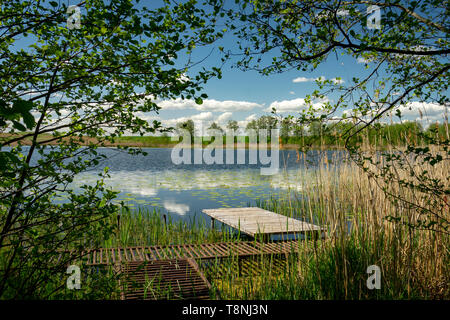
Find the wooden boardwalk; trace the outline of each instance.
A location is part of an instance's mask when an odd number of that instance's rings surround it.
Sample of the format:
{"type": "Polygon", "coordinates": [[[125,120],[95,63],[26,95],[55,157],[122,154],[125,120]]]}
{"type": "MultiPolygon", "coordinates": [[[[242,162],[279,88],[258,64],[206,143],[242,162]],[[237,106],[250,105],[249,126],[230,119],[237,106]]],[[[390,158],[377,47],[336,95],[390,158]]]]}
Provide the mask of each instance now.
{"type": "Polygon", "coordinates": [[[300,241],[282,241],[270,243],[251,241],[242,241],[238,242],[231,242],[192,244],[174,245],[163,245],[139,247],[109,248],[101,248],[84,252],[84,262],[87,266],[96,267],[109,265],[125,275],[124,279],[118,283],[121,290],[121,300],[138,299],[209,299],[210,284],[198,266],[196,262],[216,260],[230,257],[241,258],[269,255],[278,256],[285,256],[297,252],[302,244],[300,241]]]}
{"type": "MultiPolygon", "coordinates": [[[[82,255],[84,264],[95,267],[105,265],[115,266],[113,267],[125,276],[119,283],[121,290],[121,299],[208,299],[211,285],[198,266],[197,262],[234,257],[239,258],[268,255],[280,256],[298,252],[302,241],[288,241],[267,242],[249,241],[191,244],[143,246],[139,247],[109,248],[102,248],[84,251],[82,255]]],[[[265,235],[313,232],[321,232],[323,228],[258,208],[239,208],[235,209],[218,209],[202,210],[214,220],[215,219],[240,230],[244,233],[254,237],[259,234],[265,235]]]]}
{"type": "Polygon", "coordinates": [[[263,236],[280,235],[294,234],[310,232],[321,232],[324,228],[305,222],[278,214],[270,211],[255,207],[246,207],[244,208],[231,208],[209,209],[204,209],[203,212],[212,218],[212,223],[217,220],[238,230],[243,233],[255,238],[258,234],[263,236]]]}
{"type": "Polygon", "coordinates": [[[209,282],[200,270],[196,262],[192,259],[172,259],[170,260],[164,260],[144,262],[129,262],[121,265],[121,271],[124,275],[123,279],[119,284],[121,291],[121,300],[148,300],[171,299],[210,299],[209,293],[211,286],[209,282]]]}
{"type": "Polygon", "coordinates": [[[193,259],[197,260],[218,259],[230,257],[247,257],[261,255],[278,255],[287,254],[298,251],[301,242],[297,241],[282,241],[270,243],[263,243],[252,241],[242,241],[240,242],[229,242],[198,244],[168,245],[164,246],[128,247],[120,248],[101,248],[85,252],[85,263],[90,266],[107,265],[114,265],[139,261],[157,261],[175,259],[193,259]]]}

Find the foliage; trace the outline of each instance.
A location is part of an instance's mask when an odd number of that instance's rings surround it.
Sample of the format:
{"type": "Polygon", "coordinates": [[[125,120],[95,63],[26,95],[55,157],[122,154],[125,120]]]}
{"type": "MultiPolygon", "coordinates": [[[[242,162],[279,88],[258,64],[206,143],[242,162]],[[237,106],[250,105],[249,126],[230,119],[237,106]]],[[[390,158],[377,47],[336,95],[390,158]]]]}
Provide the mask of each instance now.
{"type": "Polygon", "coordinates": [[[192,138],[192,140],[195,135],[195,128],[194,121],[190,119],[189,119],[185,121],[177,124],[177,128],[180,129],[187,130],[192,138]]]}
{"type": "Polygon", "coordinates": [[[236,120],[229,120],[227,123],[227,124],[226,128],[233,131],[235,133],[238,129],[239,131],[239,126],[236,120]]]}
{"type": "Polygon", "coordinates": [[[224,134],[224,130],[215,122],[212,122],[210,126],[209,126],[207,130],[214,130],[212,131],[216,130],[223,135],[224,134]]]}
{"type": "Polygon", "coordinates": [[[435,0],[417,1],[370,1],[308,0],[304,1],[262,0],[235,1],[236,7],[222,7],[228,27],[239,39],[239,52],[222,49],[226,58],[239,57],[236,65],[244,70],[256,70],[265,76],[294,69],[300,71],[313,71],[331,55],[347,55],[364,62],[365,70],[362,77],[354,75],[348,86],[339,78],[333,79],[317,78],[316,83],[318,88],[305,98],[306,108],[299,113],[298,122],[303,125],[308,123],[314,135],[326,133],[324,125],[330,120],[341,123],[348,128],[339,135],[345,140],[344,145],[352,155],[352,159],[374,179],[380,183],[397,181],[403,190],[391,200],[401,202],[427,222],[409,225],[413,227],[431,227],[430,223],[438,223],[441,231],[448,232],[448,220],[436,222],[436,217],[442,217],[440,210],[448,207],[447,195],[449,188],[449,180],[434,181],[431,172],[420,169],[420,165],[448,161],[450,156],[447,117],[444,124],[447,137],[442,141],[438,136],[424,135],[420,132],[407,132],[414,137],[399,137],[407,146],[383,153],[390,161],[376,161],[377,154],[372,152],[362,152],[361,145],[364,141],[360,134],[366,135],[369,130],[380,128],[379,121],[388,116],[402,118],[403,114],[424,102],[437,104],[446,108],[450,101],[447,96],[449,65],[447,56],[450,52],[448,37],[450,30],[447,23],[448,9],[444,3],[435,0]],[[408,189],[418,187],[430,201],[437,201],[437,205],[426,212],[408,202],[401,195],[408,189]],[[368,5],[376,5],[380,11],[380,27],[369,26],[368,20],[373,18],[368,5]],[[410,171],[411,176],[400,180],[398,174],[388,173],[398,167],[407,169],[410,165],[417,169],[410,171]],[[424,141],[434,153],[426,152],[416,147],[417,141],[424,141]],[[331,94],[337,94],[338,98],[333,102],[327,97],[331,94]],[[338,117],[337,110],[352,110],[338,117]],[[411,158],[418,162],[412,165],[411,158]]]}
{"type": "MultiPolygon", "coordinates": [[[[54,274],[64,274],[66,266],[80,256],[83,249],[97,246],[113,232],[114,226],[105,219],[119,208],[112,203],[115,193],[106,189],[102,179],[108,176],[106,170],[94,186],[84,185],[77,194],[69,187],[75,175],[98,164],[103,157],[97,154],[96,148],[113,142],[125,133],[142,135],[159,131],[162,127],[158,121],[149,122],[142,118],[143,113],[160,110],[154,100],[180,97],[202,102],[201,85],[213,76],[221,75],[218,68],[200,70],[186,80],[183,76],[196,61],[184,60],[196,47],[210,44],[223,35],[215,29],[213,17],[218,11],[200,7],[192,0],[177,4],[167,0],[159,7],[150,9],[128,0],[109,1],[91,0],[80,3],[81,17],[79,28],[68,28],[67,4],[61,2],[27,1],[14,0],[0,3],[0,132],[5,133],[0,144],[0,298],[44,298],[62,294],[65,281],[54,274]],[[79,146],[85,139],[95,139],[96,143],[87,142],[85,147],[79,146]],[[56,201],[55,196],[64,197],[65,201],[56,201]],[[50,142],[58,145],[47,146],[50,142]]],[[[131,153],[139,153],[140,149],[127,149],[131,153]]]]}

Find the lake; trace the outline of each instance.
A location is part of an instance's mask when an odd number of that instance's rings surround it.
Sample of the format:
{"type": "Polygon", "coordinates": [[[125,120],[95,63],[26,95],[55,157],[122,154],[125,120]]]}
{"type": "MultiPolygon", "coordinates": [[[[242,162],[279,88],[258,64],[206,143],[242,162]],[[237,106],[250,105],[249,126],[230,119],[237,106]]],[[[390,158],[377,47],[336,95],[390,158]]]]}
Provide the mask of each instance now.
{"type": "MultiPolygon", "coordinates": [[[[208,208],[255,206],[257,200],[264,200],[273,197],[285,197],[287,192],[301,194],[302,180],[309,180],[304,167],[299,160],[299,153],[295,150],[280,150],[280,170],[278,174],[270,175],[261,175],[260,168],[265,167],[259,162],[255,164],[215,164],[211,165],[201,164],[185,164],[175,165],[171,159],[171,148],[154,148],[142,149],[149,154],[133,156],[113,148],[102,148],[98,151],[107,156],[106,160],[90,171],[80,174],[73,183],[74,189],[84,184],[93,184],[104,167],[108,167],[110,176],[105,182],[108,187],[119,192],[117,201],[123,201],[132,208],[140,207],[155,208],[169,215],[175,220],[181,219],[188,220],[194,217],[207,217],[201,211],[208,208]]],[[[307,160],[311,163],[309,173],[311,174],[322,156],[326,156],[330,159],[336,151],[312,151],[307,154],[307,160]]],[[[246,150],[246,160],[250,150],[246,150]]]]}
{"type": "Polygon", "coordinates": [[[144,207],[150,209],[154,208],[168,215],[174,220],[210,219],[202,213],[202,209],[213,208],[255,206],[258,201],[263,201],[274,197],[278,198],[293,195],[301,196],[301,185],[309,181],[317,166],[321,157],[326,156],[329,160],[339,158],[344,155],[342,151],[309,151],[306,156],[308,168],[307,172],[297,150],[279,150],[279,173],[272,175],[262,175],[260,169],[269,165],[262,165],[258,158],[257,164],[248,164],[250,150],[245,150],[245,164],[174,164],[171,157],[172,149],[168,148],[143,148],[147,155],[132,155],[115,148],[99,148],[97,153],[106,155],[106,159],[90,170],[77,175],[70,187],[76,190],[84,184],[94,184],[105,167],[109,168],[110,177],[105,180],[106,186],[119,192],[117,202],[123,201],[131,208],[144,207]]]}

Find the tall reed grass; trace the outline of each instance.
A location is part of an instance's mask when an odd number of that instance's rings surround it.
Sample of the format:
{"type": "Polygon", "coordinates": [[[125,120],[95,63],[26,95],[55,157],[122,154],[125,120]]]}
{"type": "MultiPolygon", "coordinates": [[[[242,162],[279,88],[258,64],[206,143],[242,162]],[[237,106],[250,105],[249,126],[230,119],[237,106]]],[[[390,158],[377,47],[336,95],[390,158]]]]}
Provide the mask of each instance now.
{"type": "MultiPolygon", "coordinates": [[[[396,181],[377,181],[367,175],[365,171],[350,161],[342,163],[324,157],[318,167],[313,170],[312,179],[299,179],[303,196],[299,197],[293,191],[290,199],[272,199],[258,203],[261,207],[283,214],[317,222],[328,227],[327,238],[321,241],[306,240],[302,243],[298,255],[291,255],[285,262],[282,268],[262,268],[259,276],[247,277],[246,281],[235,273],[227,276],[228,282],[220,287],[223,298],[234,299],[419,299],[450,299],[450,267],[449,236],[443,232],[411,228],[410,222],[420,218],[420,213],[388,199],[382,189],[383,184],[389,184],[390,191],[400,193],[404,199],[417,202],[423,207],[430,206],[425,197],[420,197],[417,192],[404,187],[396,181]],[[377,265],[381,270],[381,288],[370,290],[366,284],[368,278],[367,269],[369,265],[377,265]],[[402,221],[396,222],[388,221],[388,216],[402,216],[402,221]]],[[[433,167],[421,167],[420,170],[429,170],[432,176],[448,182],[450,167],[443,163],[433,167]]],[[[404,170],[397,168],[401,179],[411,179],[404,170]]],[[[450,214],[448,210],[443,213],[448,221],[450,214]]]]}
{"type": "Polygon", "coordinates": [[[134,210],[123,210],[115,215],[110,217],[112,223],[116,225],[115,236],[103,242],[103,247],[147,246],[154,245],[164,245],[175,244],[216,242],[223,241],[235,241],[239,240],[238,234],[225,230],[211,229],[205,220],[194,217],[187,221],[178,220],[174,221],[170,215],[166,215],[160,212],[156,209],[150,209],[139,207],[134,210]]]}

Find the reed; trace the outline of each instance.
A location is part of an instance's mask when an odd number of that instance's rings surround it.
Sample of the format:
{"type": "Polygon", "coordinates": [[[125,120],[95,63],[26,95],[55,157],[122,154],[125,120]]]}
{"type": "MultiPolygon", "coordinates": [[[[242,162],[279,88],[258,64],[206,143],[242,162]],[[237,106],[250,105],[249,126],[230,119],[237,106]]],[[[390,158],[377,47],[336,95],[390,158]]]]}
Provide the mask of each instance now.
{"type": "Polygon", "coordinates": [[[194,217],[187,221],[174,221],[170,215],[166,215],[160,212],[156,209],[150,209],[143,207],[139,207],[133,210],[124,209],[120,212],[110,217],[112,223],[116,225],[115,236],[103,242],[103,247],[109,248],[112,247],[137,246],[164,245],[174,244],[197,243],[228,241],[234,241],[239,240],[237,234],[227,230],[210,229],[205,220],[194,217]]]}
{"type": "MultiPolygon", "coordinates": [[[[340,163],[324,158],[318,167],[313,169],[312,180],[299,179],[306,182],[301,185],[302,192],[300,197],[293,191],[291,199],[270,199],[257,204],[262,207],[282,214],[320,223],[328,227],[327,238],[321,241],[305,240],[300,247],[299,253],[283,260],[283,268],[261,268],[260,275],[245,279],[236,273],[228,276],[229,281],[220,287],[223,298],[232,299],[415,299],[446,299],[450,298],[449,247],[449,236],[442,232],[411,228],[409,224],[389,221],[388,217],[394,215],[401,216],[404,221],[411,222],[420,218],[420,213],[388,199],[382,189],[383,185],[371,178],[360,168],[351,162],[340,163]],[[381,270],[381,289],[369,290],[366,285],[368,275],[366,271],[369,265],[378,265],[381,270]]],[[[429,205],[426,198],[392,180],[389,184],[390,191],[400,193],[404,199],[417,202],[424,207],[429,205]]],[[[448,181],[450,168],[444,164],[431,167],[421,167],[420,170],[429,170],[434,178],[448,181]]],[[[400,179],[412,179],[400,168],[396,168],[400,179]]],[[[448,209],[443,213],[448,220],[449,214],[448,209]]]]}

